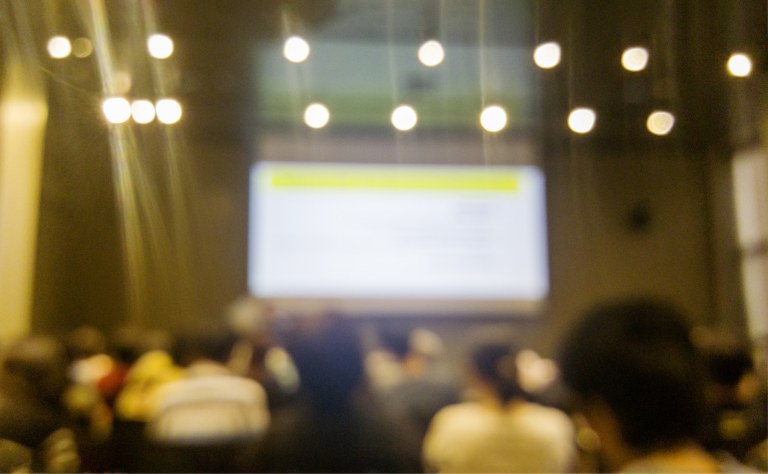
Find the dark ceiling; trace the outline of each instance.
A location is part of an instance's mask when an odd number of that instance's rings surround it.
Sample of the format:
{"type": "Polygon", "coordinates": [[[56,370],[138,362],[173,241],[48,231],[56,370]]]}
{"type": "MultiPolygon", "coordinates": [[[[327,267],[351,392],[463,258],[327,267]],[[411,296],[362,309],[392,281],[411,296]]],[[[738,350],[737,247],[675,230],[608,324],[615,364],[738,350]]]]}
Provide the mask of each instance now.
{"type": "MultiPolygon", "coordinates": [[[[570,108],[582,104],[597,109],[601,124],[586,139],[612,147],[661,142],[643,131],[644,119],[652,108],[672,109],[678,116],[677,129],[665,142],[700,147],[722,139],[724,144],[753,139],[754,132],[724,133],[734,120],[729,111],[735,94],[745,94],[766,74],[766,2],[759,0],[732,2],[689,0],[621,1],[593,0],[303,0],[243,0],[195,1],[186,0],[85,2],[40,0],[12,3],[9,14],[30,16],[30,32],[18,32],[23,41],[31,41],[53,83],[65,84],[97,103],[110,90],[105,71],[127,71],[132,77],[131,95],[173,94],[185,100],[186,126],[225,141],[238,137],[249,141],[260,119],[262,125],[280,114],[284,123],[290,100],[310,100],[315,94],[359,106],[402,96],[423,101],[439,116],[453,113],[444,107],[454,102],[488,101],[488,91],[510,103],[518,116],[510,130],[542,131],[547,139],[571,139],[562,119],[570,108]],[[296,33],[324,46],[325,58],[332,57],[333,66],[302,65],[302,87],[290,89],[285,71],[259,62],[264,51],[279,51],[281,39],[296,33]],[[391,52],[399,47],[418,44],[432,35],[447,45],[469,51],[460,62],[447,63],[433,71],[409,71],[404,59],[391,52]],[[45,57],[45,39],[54,34],[93,37],[98,53],[73,65],[45,57]],[[723,63],[735,49],[752,53],[757,65],[752,86],[726,76],[723,63]],[[537,70],[529,59],[534,45],[547,40],[556,40],[563,46],[563,62],[552,71],[537,70]],[[167,61],[148,60],[143,42],[148,33],[167,32],[176,41],[176,53],[167,61]],[[626,73],[617,62],[623,47],[646,44],[651,52],[651,65],[642,73],[626,73]],[[346,94],[355,80],[370,81],[363,69],[375,69],[380,82],[361,88],[365,95],[346,94]],[[339,48],[344,45],[382,52],[379,59],[364,60],[339,48]],[[456,79],[468,71],[484,76],[462,80],[456,79]],[[348,90],[332,90],[335,83],[348,90]],[[276,83],[282,90],[268,89],[276,83]]],[[[343,125],[373,122],[363,113],[350,113],[343,125]]],[[[474,125],[473,119],[447,121],[465,127],[474,125]]]]}

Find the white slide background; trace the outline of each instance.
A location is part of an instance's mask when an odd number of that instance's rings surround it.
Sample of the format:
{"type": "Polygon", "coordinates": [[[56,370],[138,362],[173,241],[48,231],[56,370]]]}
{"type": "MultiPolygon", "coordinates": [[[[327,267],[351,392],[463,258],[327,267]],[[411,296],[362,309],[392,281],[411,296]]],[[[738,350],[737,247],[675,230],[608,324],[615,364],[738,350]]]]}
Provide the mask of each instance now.
{"type": "MultiPolygon", "coordinates": [[[[336,169],[340,173],[360,166],[366,174],[390,171],[394,165],[307,164],[262,162],[254,166],[251,178],[249,288],[256,296],[280,298],[388,298],[438,300],[540,301],[546,297],[548,289],[546,223],[543,174],[533,166],[499,167],[437,167],[441,176],[498,176],[507,174],[518,183],[516,189],[453,189],[449,186],[396,189],[368,188],[357,186],[275,186],[271,176],[287,169],[336,169]]],[[[413,173],[416,181],[435,167],[399,165],[398,172],[413,173]]]]}

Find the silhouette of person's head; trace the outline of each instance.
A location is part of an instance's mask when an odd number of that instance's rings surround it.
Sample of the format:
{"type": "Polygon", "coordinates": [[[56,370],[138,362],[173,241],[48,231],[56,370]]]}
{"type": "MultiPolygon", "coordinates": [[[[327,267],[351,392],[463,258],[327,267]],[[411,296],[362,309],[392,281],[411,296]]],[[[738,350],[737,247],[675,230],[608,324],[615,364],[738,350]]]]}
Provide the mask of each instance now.
{"type": "Polygon", "coordinates": [[[691,340],[689,323],[678,309],[663,302],[649,299],[634,299],[603,304],[589,311],[568,335],[560,355],[560,364],[564,382],[577,396],[579,408],[600,437],[604,462],[609,469],[616,469],[628,461],[663,448],[671,448],[694,442],[700,432],[705,408],[703,364],[691,340]]]}
{"type": "Polygon", "coordinates": [[[60,341],[50,336],[38,335],[31,335],[22,338],[8,347],[5,353],[2,364],[2,371],[24,387],[33,392],[39,399],[58,403],[61,396],[68,382],[67,375],[67,370],[69,359],[66,348],[60,341]]]}
{"type": "Polygon", "coordinates": [[[410,339],[411,335],[409,329],[397,328],[381,330],[379,337],[382,347],[392,353],[397,359],[402,360],[411,352],[411,343],[410,339]]]}
{"type": "Polygon", "coordinates": [[[364,380],[363,353],[358,333],[351,321],[338,315],[325,315],[318,318],[309,318],[303,321],[286,336],[285,348],[293,359],[300,379],[300,386],[317,408],[331,410],[345,407],[356,389],[364,380]]]}
{"type": "Polygon", "coordinates": [[[482,339],[475,342],[470,355],[472,372],[488,385],[502,402],[507,402],[513,399],[523,397],[524,393],[519,383],[517,365],[517,356],[519,352],[518,344],[509,338],[496,336],[482,339]]]}

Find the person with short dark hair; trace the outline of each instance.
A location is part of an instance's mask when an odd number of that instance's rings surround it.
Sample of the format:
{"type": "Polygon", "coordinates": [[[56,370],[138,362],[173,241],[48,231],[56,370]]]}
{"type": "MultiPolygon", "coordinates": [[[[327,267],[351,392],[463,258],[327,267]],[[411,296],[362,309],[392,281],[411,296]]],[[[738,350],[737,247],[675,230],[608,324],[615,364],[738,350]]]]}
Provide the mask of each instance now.
{"type": "Polygon", "coordinates": [[[691,327],[683,314],[676,308],[664,302],[651,299],[630,299],[600,305],[588,312],[568,334],[559,358],[563,380],[576,396],[575,408],[582,414],[599,438],[601,470],[628,472],[721,472],[722,466],[697,443],[705,418],[704,365],[690,337],[691,327]]]}
{"type": "Polygon", "coordinates": [[[402,413],[418,432],[420,439],[424,436],[431,420],[441,408],[459,402],[461,398],[461,383],[447,364],[442,358],[440,337],[425,329],[395,329],[383,330],[378,333],[381,348],[367,354],[366,364],[375,394],[388,406],[402,413]]]}

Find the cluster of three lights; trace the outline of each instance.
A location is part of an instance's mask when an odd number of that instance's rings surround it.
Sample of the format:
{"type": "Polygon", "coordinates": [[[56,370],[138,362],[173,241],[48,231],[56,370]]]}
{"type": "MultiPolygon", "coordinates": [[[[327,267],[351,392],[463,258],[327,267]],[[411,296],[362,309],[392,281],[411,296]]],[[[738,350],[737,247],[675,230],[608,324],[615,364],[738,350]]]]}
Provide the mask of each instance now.
{"type": "MultiPolygon", "coordinates": [[[[489,132],[499,132],[505,128],[508,120],[506,111],[503,107],[496,105],[492,105],[483,109],[480,115],[480,121],[482,128],[489,132]]],[[[392,124],[397,130],[404,131],[408,131],[414,128],[418,122],[418,114],[412,106],[408,105],[400,105],[393,110],[390,116],[390,120],[392,124]]],[[[325,105],[318,103],[313,103],[306,108],[304,114],[304,121],[307,126],[317,129],[325,127],[330,120],[330,112],[325,105]]]]}
{"type": "MultiPolygon", "coordinates": [[[[551,69],[557,66],[561,60],[561,50],[560,45],[556,42],[552,41],[540,44],[534,49],[533,58],[535,64],[542,69],[551,69]]],[[[649,50],[641,46],[633,46],[625,49],[622,54],[621,59],[621,64],[624,69],[631,72],[638,72],[643,70],[647,67],[650,56],[649,50]]],[[[729,58],[726,63],[726,69],[731,76],[738,77],[748,77],[751,73],[753,65],[752,60],[748,54],[741,52],[735,52],[729,56],[729,58]]]]}
{"type": "Polygon", "coordinates": [[[131,102],[124,98],[120,97],[112,97],[103,101],[102,106],[102,111],[108,122],[115,124],[122,124],[133,118],[134,122],[141,124],[146,124],[152,122],[156,117],[159,122],[166,124],[173,124],[179,121],[182,115],[182,108],[178,101],[171,99],[162,99],[153,104],[151,101],[144,99],[135,100],[131,102]]]}

